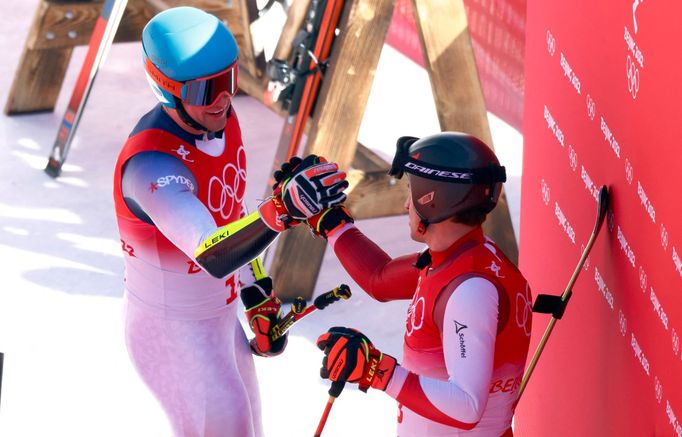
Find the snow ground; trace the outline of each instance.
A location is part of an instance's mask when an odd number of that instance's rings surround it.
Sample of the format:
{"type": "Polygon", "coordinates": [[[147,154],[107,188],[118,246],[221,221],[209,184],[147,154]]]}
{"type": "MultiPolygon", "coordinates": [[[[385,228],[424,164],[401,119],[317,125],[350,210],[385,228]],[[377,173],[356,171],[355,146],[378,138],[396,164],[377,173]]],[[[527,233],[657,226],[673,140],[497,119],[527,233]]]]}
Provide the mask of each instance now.
{"type": "MultiPolygon", "coordinates": [[[[138,118],[155,103],[140,67],[139,44],[115,45],[97,79],[62,176],[54,181],[42,172],[86,49],[76,48],[55,112],[0,118],[0,175],[5,184],[0,193],[0,272],[4,283],[0,289],[0,350],[5,356],[0,413],[0,436],[169,436],[165,417],[129,363],[123,340],[121,315],[122,262],[113,209],[110,181],[117,151],[138,118]]],[[[364,331],[381,350],[400,357],[406,303],[379,304],[368,299],[344,272],[328,250],[316,292],[322,292],[344,281],[355,291],[352,299],[304,319],[291,332],[287,353],[272,359],[256,358],[264,412],[264,423],[267,436],[312,435],[326,401],[328,384],[317,377],[321,356],[313,340],[332,325],[348,325],[364,331]]],[[[377,152],[389,157],[399,134],[424,135],[439,130],[426,74],[388,47],[383,53],[359,140],[376,147],[377,152]],[[416,88],[406,96],[392,80],[391,70],[413,75],[416,88]]],[[[349,386],[334,405],[324,436],[371,435],[378,437],[395,435],[395,402],[379,391],[364,394],[349,386]]],[[[280,118],[248,96],[235,99],[249,159],[248,205],[253,208],[262,192],[282,124],[280,118]]],[[[0,44],[6,62],[0,63],[0,101],[4,104],[38,0],[4,0],[4,9],[11,18],[4,21],[0,44]]],[[[521,136],[491,116],[497,151],[510,176],[507,191],[513,220],[518,230],[521,159],[521,136]]],[[[395,256],[420,248],[409,240],[405,216],[360,221],[357,225],[395,256]]]]}

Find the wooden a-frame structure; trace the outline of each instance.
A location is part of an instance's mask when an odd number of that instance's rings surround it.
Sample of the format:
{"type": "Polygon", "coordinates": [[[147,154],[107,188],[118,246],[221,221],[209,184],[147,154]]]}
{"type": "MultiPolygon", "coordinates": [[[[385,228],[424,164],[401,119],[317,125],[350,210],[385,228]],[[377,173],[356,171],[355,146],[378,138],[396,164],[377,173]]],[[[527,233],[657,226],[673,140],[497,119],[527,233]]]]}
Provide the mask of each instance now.
{"type": "MultiPolygon", "coordinates": [[[[390,165],[356,141],[378,62],[392,16],[396,0],[347,0],[341,25],[341,32],[334,46],[328,70],[317,102],[303,156],[313,153],[338,163],[342,169],[348,169],[348,178],[351,184],[346,205],[357,220],[404,214],[404,201],[407,192],[405,179],[397,181],[386,174],[390,165]]],[[[423,53],[432,88],[441,130],[446,131],[461,131],[473,134],[492,146],[492,142],[484,99],[473,54],[463,0],[412,0],[423,53]]],[[[270,270],[278,295],[284,298],[299,296],[311,297],[317,280],[326,245],[325,240],[312,238],[303,225],[280,236],[270,270]]],[[[515,263],[519,258],[506,198],[503,191],[497,206],[484,224],[484,229],[515,263]]],[[[311,0],[294,0],[294,4],[278,46],[287,46],[287,38],[300,22],[299,14],[311,0]]]]}

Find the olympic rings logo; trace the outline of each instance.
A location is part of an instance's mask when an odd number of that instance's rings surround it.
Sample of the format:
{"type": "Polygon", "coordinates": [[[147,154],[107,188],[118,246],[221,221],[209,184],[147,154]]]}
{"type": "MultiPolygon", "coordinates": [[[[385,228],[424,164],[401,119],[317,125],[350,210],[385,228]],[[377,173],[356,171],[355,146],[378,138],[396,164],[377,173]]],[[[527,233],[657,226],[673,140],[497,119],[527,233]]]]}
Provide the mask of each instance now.
{"type": "Polygon", "coordinates": [[[245,167],[246,161],[244,149],[240,144],[237,153],[236,165],[232,163],[226,164],[222,172],[222,179],[212,175],[209,181],[208,194],[208,207],[213,212],[219,213],[223,219],[228,219],[232,217],[235,211],[239,213],[244,196],[246,180],[246,171],[245,167]]]}
{"type": "Polygon", "coordinates": [[[548,53],[552,56],[553,56],[556,50],[556,41],[555,39],[549,30],[547,30],[546,34],[546,38],[548,53]]]}
{"type": "Polygon", "coordinates": [[[545,205],[549,205],[550,199],[550,189],[548,185],[544,179],[541,180],[541,185],[542,199],[545,204],[545,205]]]}
{"type": "Polygon", "coordinates": [[[625,336],[627,331],[627,321],[622,310],[619,310],[619,322],[620,332],[622,336],[625,336]]]}
{"type": "Polygon", "coordinates": [[[626,181],[630,184],[633,182],[633,167],[629,160],[626,157],[625,164],[626,181]]]}
{"type": "Polygon", "coordinates": [[[586,98],[587,104],[587,113],[590,120],[594,120],[596,113],[596,105],[594,101],[590,95],[588,94],[586,98]]]}
{"type": "Polygon", "coordinates": [[[530,292],[528,284],[525,285],[525,293],[517,293],[516,298],[516,322],[518,327],[523,329],[526,336],[531,336],[531,327],[530,323],[532,314],[532,308],[530,292]]]}
{"type": "Polygon", "coordinates": [[[640,76],[639,71],[635,64],[632,60],[630,56],[628,55],[626,63],[626,71],[628,82],[628,89],[633,99],[636,99],[637,94],[639,90],[640,82],[640,76]]]}
{"type": "Polygon", "coordinates": [[[573,171],[576,171],[577,167],[577,154],[573,148],[572,145],[569,145],[569,160],[570,166],[573,171]]]}
{"type": "Polygon", "coordinates": [[[421,297],[415,301],[417,302],[412,303],[408,309],[407,323],[406,324],[407,335],[411,336],[413,332],[418,330],[422,328],[425,310],[425,302],[424,297],[421,297]]]}
{"type": "Polygon", "coordinates": [[[669,241],[669,238],[667,230],[663,224],[661,224],[661,243],[664,250],[664,251],[667,250],[668,245],[669,241]]]}
{"type": "Polygon", "coordinates": [[[647,283],[648,281],[646,273],[642,267],[640,265],[639,270],[639,276],[640,286],[642,290],[642,292],[645,292],[647,288],[647,283]]]}

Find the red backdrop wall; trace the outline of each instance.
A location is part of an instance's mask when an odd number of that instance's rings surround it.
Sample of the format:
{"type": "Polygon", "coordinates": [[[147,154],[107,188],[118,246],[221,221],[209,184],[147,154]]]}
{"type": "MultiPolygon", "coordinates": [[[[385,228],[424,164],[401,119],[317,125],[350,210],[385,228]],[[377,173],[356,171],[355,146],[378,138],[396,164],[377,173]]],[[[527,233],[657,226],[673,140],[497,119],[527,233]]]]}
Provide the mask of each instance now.
{"type": "MultiPolygon", "coordinates": [[[[682,173],[682,100],[682,3],[635,0],[572,1],[568,2],[529,1],[527,9],[523,172],[522,183],[520,265],[535,292],[560,294],[568,281],[593,226],[598,186],[605,184],[611,188],[612,203],[606,224],[576,285],[564,319],[559,321],[516,413],[516,432],[520,436],[682,436],[682,358],[680,347],[682,328],[682,211],[679,188],[682,173]]],[[[534,318],[533,350],[550,318],[539,314],[534,318]]]]}

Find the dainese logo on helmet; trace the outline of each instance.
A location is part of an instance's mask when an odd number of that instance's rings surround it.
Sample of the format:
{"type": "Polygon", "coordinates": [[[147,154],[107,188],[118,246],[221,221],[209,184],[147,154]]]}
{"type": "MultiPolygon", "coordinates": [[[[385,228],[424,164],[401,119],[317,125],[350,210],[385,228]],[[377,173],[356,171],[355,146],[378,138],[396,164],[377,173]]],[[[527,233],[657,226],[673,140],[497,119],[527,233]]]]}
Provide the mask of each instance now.
{"type": "Polygon", "coordinates": [[[469,172],[456,172],[441,170],[434,169],[426,167],[410,162],[405,164],[405,167],[425,174],[438,176],[439,177],[470,180],[472,178],[472,174],[469,172]]]}

